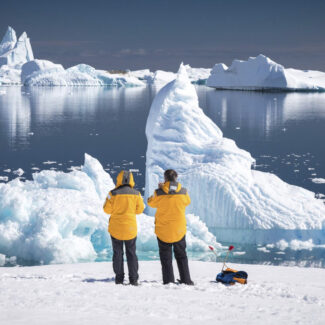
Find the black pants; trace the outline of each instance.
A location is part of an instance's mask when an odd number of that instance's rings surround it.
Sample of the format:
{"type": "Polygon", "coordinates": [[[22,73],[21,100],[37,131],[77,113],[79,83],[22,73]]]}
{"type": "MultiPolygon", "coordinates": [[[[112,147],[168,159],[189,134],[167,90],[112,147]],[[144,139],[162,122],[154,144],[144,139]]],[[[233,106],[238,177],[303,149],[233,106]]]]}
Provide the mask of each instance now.
{"type": "Polygon", "coordinates": [[[124,253],[123,248],[123,242],[125,246],[128,268],[129,274],[129,278],[130,282],[137,281],[138,279],[138,259],[136,253],[136,237],[131,240],[119,240],[111,236],[112,243],[113,249],[113,269],[116,276],[115,279],[116,282],[123,282],[124,278],[124,261],[123,257],[124,253]]]}
{"type": "Polygon", "coordinates": [[[161,241],[157,236],[158,242],[160,259],[162,267],[163,281],[164,284],[167,284],[171,282],[175,282],[172,261],[172,247],[174,250],[174,255],[176,259],[180,277],[180,281],[187,284],[191,283],[191,279],[189,270],[187,254],[186,253],[186,240],[185,235],[180,241],[173,243],[168,243],[161,241]]]}

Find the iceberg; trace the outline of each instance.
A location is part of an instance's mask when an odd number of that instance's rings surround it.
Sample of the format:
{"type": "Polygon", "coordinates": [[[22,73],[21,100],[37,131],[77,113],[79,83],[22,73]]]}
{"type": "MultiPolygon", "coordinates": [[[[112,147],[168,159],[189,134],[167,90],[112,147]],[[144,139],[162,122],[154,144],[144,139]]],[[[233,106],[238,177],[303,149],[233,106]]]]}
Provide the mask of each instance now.
{"type": "MultiPolygon", "coordinates": [[[[174,80],[178,76],[175,73],[167,71],[159,70],[152,72],[148,69],[144,69],[142,70],[130,71],[129,74],[137,78],[146,82],[147,84],[152,85],[159,89],[166,85],[168,83],[174,80]]],[[[185,65],[186,70],[189,78],[193,84],[204,85],[210,75],[211,69],[203,68],[193,68],[189,65],[185,65]]]]}
{"type": "Polygon", "coordinates": [[[281,64],[276,63],[269,58],[261,54],[256,57],[251,57],[246,61],[234,60],[229,68],[223,63],[215,64],[207,81],[207,86],[219,89],[248,90],[275,90],[298,91],[325,91],[325,73],[323,72],[308,70],[301,70],[284,68],[281,64]]]}
{"type": "MultiPolygon", "coordinates": [[[[68,173],[51,170],[45,170],[33,174],[33,180],[23,182],[17,178],[5,184],[0,183],[0,256],[5,255],[9,257],[16,256],[18,261],[33,263],[72,263],[80,261],[92,261],[101,256],[106,256],[111,250],[111,242],[107,229],[109,217],[103,212],[102,206],[109,191],[114,188],[114,183],[110,175],[106,173],[99,161],[85,153],[85,163],[79,170],[74,170],[68,173]]],[[[196,216],[188,215],[188,249],[195,252],[205,252],[208,245],[217,245],[215,236],[210,233],[205,224],[196,216]]],[[[139,253],[153,251],[157,251],[157,242],[154,232],[154,218],[141,213],[138,217],[138,235],[137,248],[139,253]]]]}
{"type": "Polygon", "coordinates": [[[15,30],[9,26],[8,29],[0,44],[0,85],[15,85],[36,86],[100,86],[123,87],[143,86],[146,84],[135,76],[124,74],[112,74],[103,70],[98,70],[86,64],[80,64],[66,69],[60,64],[56,64],[50,61],[34,59],[33,53],[29,38],[25,32],[17,39],[15,30]]]}
{"type": "MultiPolygon", "coordinates": [[[[233,140],[223,137],[222,131],[207,117],[199,106],[196,92],[187,75],[185,67],[181,65],[176,79],[162,88],[156,96],[151,106],[146,126],[146,133],[148,144],[146,156],[146,184],[145,198],[151,195],[162,177],[165,169],[174,168],[179,174],[179,180],[189,191],[192,201],[186,213],[192,213],[199,216],[216,236],[218,241],[253,244],[265,244],[277,242],[282,239],[291,240],[295,239],[304,240],[312,239],[315,244],[325,243],[325,206],[321,200],[316,199],[314,193],[305,189],[285,183],[276,175],[250,169],[254,161],[249,152],[238,148],[233,140]]],[[[146,212],[150,215],[154,213],[153,209],[147,208],[146,212]]]]}
{"type": "Polygon", "coordinates": [[[21,36],[17,39],[15,30],[9,26],[6,33],[3,38],[0,44],[0,66],[7,65],[7,66],[18,67],[27,62],[34,59],[33,52],[31,46],[30,41],[26,33],[27,32],[23,32],[21,36]]]}
{"type": "Polygon", "coordinates": [[[145,84],[137,78],[131,76],[116,74],[111,74],[108,72],[102,70],[98,70],[86,64],[80,64],[69,68],[65,70],[62,65],[52,63],[51,61],[43,60],[34,60],[26,63],[22,66],[21,81],[26,86],[109,86],[118,87],[123,86],[127,87],[138,86],[144,86],[145,84]]]}

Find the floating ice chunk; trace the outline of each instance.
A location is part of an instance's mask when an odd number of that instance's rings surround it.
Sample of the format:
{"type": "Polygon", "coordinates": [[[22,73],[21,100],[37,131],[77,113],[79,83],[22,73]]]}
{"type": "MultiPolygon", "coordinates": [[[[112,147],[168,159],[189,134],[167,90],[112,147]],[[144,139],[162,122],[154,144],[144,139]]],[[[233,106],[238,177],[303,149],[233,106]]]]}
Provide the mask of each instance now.
{"type": "Polygon", "coordinates": [[[257,250],[265,253],[270,253],[270,249],[269,251],[266,247],[258,247],[257,250]]]}
{"type": "Polygon", "coordinates": [[[312,178],[311,180],[313,183],[320,184],[325,184],[325,178],[312,178]]]}
{"type": "Polygon", "coordinates": [[[287,69],[263,55],[261,54],[256,57],[251,57],[246,61],[234,60],[229,68],[225,64],[221,63],[215,65],[207,81],[207,85],[211,87],[223,89],[258,90],[278,89],[291,90],[300,90],[321,91],[325,91],[325,73],[317,71],[305,71],[293,69],[287,69]]]}
{"type": "Polygon", "coordinates": [[[293,250],[311,250],[314,248],[325,248],[325,245],[323,244],[314,244],[313,239],[310,239],[305,241],[297,240],[299,239],[295,239],[290,241],[281,240],[278,242],[277,242],[275,246],[282,251],[288,248],[289,248],[293,250]]]}
{"type": "Polygon", "coordinates": [[[58,162],[54,161],[46,161],[44,162],[42,163],[44,164],[48,164],[46,165],[55,164],[58,162]]]}
{"type": "Polygon", "coordinates": [[[6,176],[0,176],[0,181],[2,181],[7,182],[9,178],[6,176]]]}
{"type": "Polygon", "coordinates": [[[24,170],[20,168],[18,169],[14,171],[13,170],[13,174],[20,176],[22,176],[24,174],[24,170]]]}
{"type": "MultiPolygon", "coordinates": [[[[312,238],[316,241],[325,242],[325,207],[322,201],[315,199],[314,193],[299,187],[290,185],[284,182],[274,174],[252,170],[251,166],[254,160],[248,152],[238,148],[234,141],[223,137],[220,129],[206,116],[198,105],[198,98],[194,87],[188,78],[184,66],[181,66],[176,79],[161,89],[153,101],[148,118],[146,128],[146,134],[148,142],[146,168],[146,197],[152,194],[158,183],[162,180],[164,169],[175,168],[179,174],[179,180],[189,191],[192,201],[187,211],[199,216],[216,234],[218,241],[267,244],[276,242],[282,238],[291,240],[299,238],[304,239],[312,238]]],[[[148,208],[147,212],[153,216],[155,210],[148,208]]]]}
{"type": "Polygon", "coordinates": [[[4,172],[9,173],[11,172],[11,169],[5,169],[4,172]]]}

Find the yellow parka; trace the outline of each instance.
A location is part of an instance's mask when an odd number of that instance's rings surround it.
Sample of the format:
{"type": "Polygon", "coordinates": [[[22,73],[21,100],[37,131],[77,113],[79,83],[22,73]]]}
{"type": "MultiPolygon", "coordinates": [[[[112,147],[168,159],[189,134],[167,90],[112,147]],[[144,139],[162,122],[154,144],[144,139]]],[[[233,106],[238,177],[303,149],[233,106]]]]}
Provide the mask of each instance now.
{"type": "Polygon", "coordinates": [[[110,235],[119,240],[131,240],[137,236],[137,229],[136,214],[141,214],[144,209],[144,204],[140,192],[133,188],[135,184],[132,172],[122,171],[117,176],[116,188],[110,192],[108,197],[107,197],[103,208],[106,213],[110,215],[108,231],[110,235]]]}
{"type": "Polygon", "coordinates": [[[155,232],[158,238],[163,241],[169,243],[177,242],[183,238],[186,233],[186,226],[185,209],[190,203],[190,198],[185,188],[182,188],[181,184],[176,182],[165,182],[162,187],[156,190],[153,195],[148,200],[148,205],[153,208],[157,208],[155,216],[155,232]]]}

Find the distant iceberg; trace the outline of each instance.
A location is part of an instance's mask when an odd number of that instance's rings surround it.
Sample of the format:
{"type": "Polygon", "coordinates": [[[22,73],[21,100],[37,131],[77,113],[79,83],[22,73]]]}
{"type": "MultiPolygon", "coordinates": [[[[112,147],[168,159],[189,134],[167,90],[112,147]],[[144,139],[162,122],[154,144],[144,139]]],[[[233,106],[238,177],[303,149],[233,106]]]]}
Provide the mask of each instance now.
{"type": "MultiPolygon", "coordinates": [[[[92,261],[101,256],[106,256],[111,248],[111,241],[107,230],[109,216],[104,213],[102,208],[105,198],[110,190],[114,188],[114,183],[110,175],[106,173],[99,161],[89,155],[85,154],[85,162],[81,169],[66,173],[58,171],[46,170],[33,174],[33,180],[22,182],[18,178],[0,186],[0,254],[10,257],[16,256],[20,261],[38,263],[71,263],[79,261],[92,261]]],[[[206,226],[197,216],[188,215],[188,250],[193,251],[206,252],[208,244],[217,246],[216,238],[208,230],[206,226]]],[[[157,251],[157,242],[154,232],[154,218],[141,213],[138,217],[138,234],[137,248],[139,252],[157,251]]]]}
{"type": "Polygon", "coordinates": [[[103,70],[98,70],[86,64],[80,64],[64,70],[62,64],[56,64],[47,60],[38,60],[34,58],[29,38],[25,32],[17,40],[16,33],[13,28],[9,27],[0,44],[0,85],[14,85],[37,86],[99,86],[122,87],[145,86],[145,83],[137,78],[126,74],[112,74],[103,70]]]}
{"type": "Polygon", "coordinates": [[[34,59],[33,53],[30,42],[29,38],[24,31],[17,41],[17,39],[15,30],[9,26],[6,33],[3,38],[0,44],[0,66],[7,65],[7,66],[16,67],[16,68],[29,61],[34,59]]]}
{"type": "Polygon", "coordinates": [[[20,84],[21,82],[20,78],[21,70],[21,66],[25,63],[29,61],[34,59],[33,52],[31,46],[30,41],[25,32],[20,36],[18,40],[16,34],[15,30],[9,26],[0,44],[0,84],[20,84]]]}
{"type": "MultiPolygon", "coordinates": [[[[294,239],[305,240],[313,239],[316,244],[325,243],[325,206],[321,200],[316,199],[314,193],[299,187],[287,184],[274,174],[257,171],[251,169],[254,160],[248,152],[238,148],[234,141],[223,137],[221,130],[207,117],[199,106],[196,92],[188,77],[184,66],[181,66],[176,79],[161,89],[153,101],[149,114],[146,127],[146,134],[148,142],[146,157],[146,197],[152,194],[158,183],[162,180],[164,169],[173,168],[179,172],[179,180],[189,191],[192,201],[187,212],[197,214],[217,236],[217,240],[230,242],[266,244],[276,242],[282,239],[290,240],[294,239]]],[[[155,212],[147,207],[147,213],[151,215],[155,212]]]]}
{"type": "MultiPolygon", "coordinates": [[[[146,82],[147,84],[152,85],[159,89],[175,79],[177,76],[177,74],[172,72],[167,71],[159,70],[152,72],[148,69],[144,69],[142,70],[130,71],[129,74],[137,78],[146,82]]],[[[204,85],[210,75],[211,69],[205,68],[193,68],[189,65],[185,65],[186,70],[189,78],[193,84],[204,85]]]]}
{"type": "Polygon", "coordinates": [[[212,70],[207,82],[207,86],[219,89],[248,90],[275,90],[298,91],[325,91],[325,73],[317,71],[290,69],[285,68],[264,55],[261,54],[256,57],[250,57],[248,61],[234,60],[229,68],[223,63],[216,64],[212,70]]]}
{"type": "Polygon", "coordinates": [[[62,65],[52,63],[51,61],[43,60],[34,60],[26,63],[22,66],[21,79],[22,83],[26,86],[106,86],[119,87],[123,86],[125,87],[142,86],[146,85],[142,81],[132,76],[117,74],[111,74],[108,72],[102,70],[98,70],[86,64],[81,64],[72,67],[65,70],[62,65]]]}

